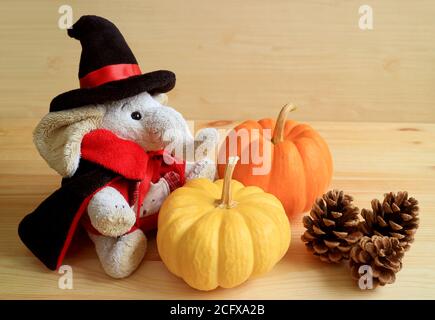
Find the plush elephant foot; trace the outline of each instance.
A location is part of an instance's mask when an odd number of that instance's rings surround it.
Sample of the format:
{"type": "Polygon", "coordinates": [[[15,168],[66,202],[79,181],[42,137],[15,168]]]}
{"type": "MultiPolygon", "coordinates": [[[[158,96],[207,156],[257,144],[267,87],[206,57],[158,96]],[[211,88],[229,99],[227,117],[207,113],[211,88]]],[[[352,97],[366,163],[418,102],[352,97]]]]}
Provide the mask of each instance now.
{"type": "Polygon", "coordinates": [[[136,220],[136,215],[124,198],[114,187],[107,187],[96,193],[90,201],[87,210],[92,226],[105,236],[115,237],[120,236],[128,232],[134,224],[136,220]]]}
{"type": "Polygon", "coordinates": [[[187,169],[186,178],[188,180],[194,179],[197,178],[206,178],[212,181],[216,180],[215,179],[216,173],[216,165],[211,159],[205,158],[194,163],[188,164],[186,168],[187,169]]]}
{"type": "Polygon", "coordinates": [[[147,246],[147,241],[146,237],[142,231],[138,229],[133,232],[117,238],[91,234],[90,232],[89,235],[95,245],[96,251],[103,268],[108,275],[114,278],[124,278],[130,275],[140,264],[145,254],[147,246]]]}

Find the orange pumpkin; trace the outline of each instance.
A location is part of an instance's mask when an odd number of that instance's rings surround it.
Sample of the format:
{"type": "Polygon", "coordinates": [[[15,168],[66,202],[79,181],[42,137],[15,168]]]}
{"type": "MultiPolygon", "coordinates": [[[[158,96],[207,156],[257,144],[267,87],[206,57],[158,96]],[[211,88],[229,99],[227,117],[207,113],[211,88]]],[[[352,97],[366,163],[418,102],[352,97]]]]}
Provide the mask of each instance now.
{"type": "Polygon", "coordinates": [[[327,144],[317,131],[306,124],[301,124],[291,120],[286,120],[289,112],[294,110],[295,106],[287,104],[283,107],[276,122],[271,119],[264,119],[259,121],[249,120],[235,127],[228,135],[219,152],[218,171],[220,178],[224,176],[226,160],[232,156],[237,156],[242,159],[235,168],[233,178],[248,186],[259,186],[266,192],[274,194],[282,203],[289,218],[306,211],[310,209],[316,198],[324,193],[331,181],[333,169],[332,157],[327,144]],[[260,156],[256,159],[252,159],[255,154],[260,156]],[[262,157],[264,161],[257,161],[262,157]]]}

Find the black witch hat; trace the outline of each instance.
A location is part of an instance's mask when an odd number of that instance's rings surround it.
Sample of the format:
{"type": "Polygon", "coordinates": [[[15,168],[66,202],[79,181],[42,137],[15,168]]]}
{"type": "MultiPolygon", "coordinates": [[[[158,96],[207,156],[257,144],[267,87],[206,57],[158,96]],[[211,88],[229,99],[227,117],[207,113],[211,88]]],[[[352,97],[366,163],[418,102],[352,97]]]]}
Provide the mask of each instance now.
{"type": "Polygon", "coordinates": [[[55,97],[50,104],[50,112],[75,108],[90,104],[98,104],[130,97],[146,91],[151,94],[169,92],[175,85],[175,75],[172,71],[161,70],[142,74],[136,59],[119,30],[113,23],[102,17],[88,15],[80,18],[68,31],[69,36],[80,41],[82,48],[79,71],[80,88],[63,93],[55,97]]]}

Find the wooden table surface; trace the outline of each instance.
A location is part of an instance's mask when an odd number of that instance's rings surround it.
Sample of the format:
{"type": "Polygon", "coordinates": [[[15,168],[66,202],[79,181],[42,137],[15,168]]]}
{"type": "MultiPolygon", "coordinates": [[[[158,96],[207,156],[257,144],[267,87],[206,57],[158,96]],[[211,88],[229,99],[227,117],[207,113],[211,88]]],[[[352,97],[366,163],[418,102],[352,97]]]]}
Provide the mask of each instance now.
{"type": "MultiPolygon", "coordinates": [[[[396,284],[371,291],[361,291],[350,278],[349,271],[345,265],[338,266],[321,263],[307,252],[299,238],[303,231],[301,221],[293,221],[292,243],[286,256],[270,273],[232,289],[220,289],[206,293],[189,288],[183,281],[170,274],[160,260],[152,236],[145,259],[137,271],[127,279],[115,280],[106,276],[101,268],[91,243],[84,238],[73,250],[64,263],[73,266],[74,290],[59,290],[58,285],[59,274],[48,270],[22,245],[17,235],[17,226],[21,218],[33,209],[58,186],[59,179],[39,157],[32,144],[30,128],[38,119],[16,122],[0,119],[0,145],[2,150],[0,162],[0,251],[2,255],[0,262],[0,296],[12,298],[111,298],[224,299],[242,298],[265,299],[321,298],[366,299],[391,298],[435,298],[435,256],[432,251],[435,244],[435,199],[434,195],[435,179],[435,124],[394,123],[312,122],[329,143],[335,161],[335,173],[331,188],[343,189],[354,196],[359,207],[368,207],[372,198],[382,196],[384,192],[406,190],[421,202],[421,226],[416,236],[416,241],[405,257],[403,270],[398,274],[396,284]]],[[[225,128],[234,125],[231,121],[207,122],[202,120],[196,127],[222,124],[225,128]]]]}
{"type": "Polygon", "coordinates": [[[80,51],[78,43],[70,39],[57,27],[58,9],[63,2],[49,1],[10,1],[0,4],[0,179],[0,298],[53,299],[103,298],[234,299],[238,298],[271,299],[339,298],[348,299],[435,299],[435,105],[435,73],[432,68],[435,61],[435,6],[433,1],[373,0],[374,29],[366,32],[358,29],[358,11],[361,1],[297,1],[278,0],[273,2],[263,1],[222,0],[218,6],[201,0],[183,1],[68,1],[74,11],[74,20],[83,14],[98,14],[112,19],[121,29],[136,55],[144,71],[166,68],[177,72],[177,86],[169,95],[170,102],[188,119],[195,119],[196,128],[207,126],[230,128],[240,120],[249,118],[274,117],[282,104],[291,101],[301,107],[293,116],[297,120],[309,123],[321,133],[329,144],[334,158],[335,170],[331,188],[343,189],[354,196],[359,207],[369,207],[371,198],[382,197],[384,192],[406,190],[421,202],[421,224],[414,244],[405,257],[403,270],[398,273],[396,284],[371,291],[361,291],[351,279],[347,267],[323,264],[308,254],[300,240],[302,226],[300,221],[293,221],[292,243],[286,257],[269,273],[233,289],[220,289],[206,293],[189,288],[183,281],[170,274],[160,260],[152,236],[146,257],[137,272],[127,279],[113,280],[103,273],[91,243],[85,238],[74,247],[65,262],[74,268],[74,290],[58,289],[59,274],[48,270],[22,245],[17,235],[17,223],[58,187],[60,179],[41,159],[32,143],[31,131],[48,109],[49,102],[58,93],[77,87],[76,76],[80,51]]]}

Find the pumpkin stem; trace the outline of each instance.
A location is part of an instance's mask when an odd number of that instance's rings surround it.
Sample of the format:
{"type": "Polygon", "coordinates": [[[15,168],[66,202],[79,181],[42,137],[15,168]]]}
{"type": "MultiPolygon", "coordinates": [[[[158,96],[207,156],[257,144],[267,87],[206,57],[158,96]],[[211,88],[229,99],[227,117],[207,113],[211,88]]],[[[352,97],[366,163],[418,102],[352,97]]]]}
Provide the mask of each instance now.
{"type": "Polygon", "coordinates": [[[239,159],[238,155],[233,157],[229,157],[227,163],[225,170],[223,185],[221,200],[220,206],[224,207],[225,208],[230,208],[234,205],[232,200],[231,183],[232,178],[235,167],[239,159]]]}
{"type": "Polygon", "coordinates": [[[272,139],[272,143],[275,144],[282,142],[284,139],[284,129],[288,114],[293,111],[297,109],[296,108],[293,104],[287,103],[289,104],[284,105],[281,110],[277,119],[272,139]]]}

